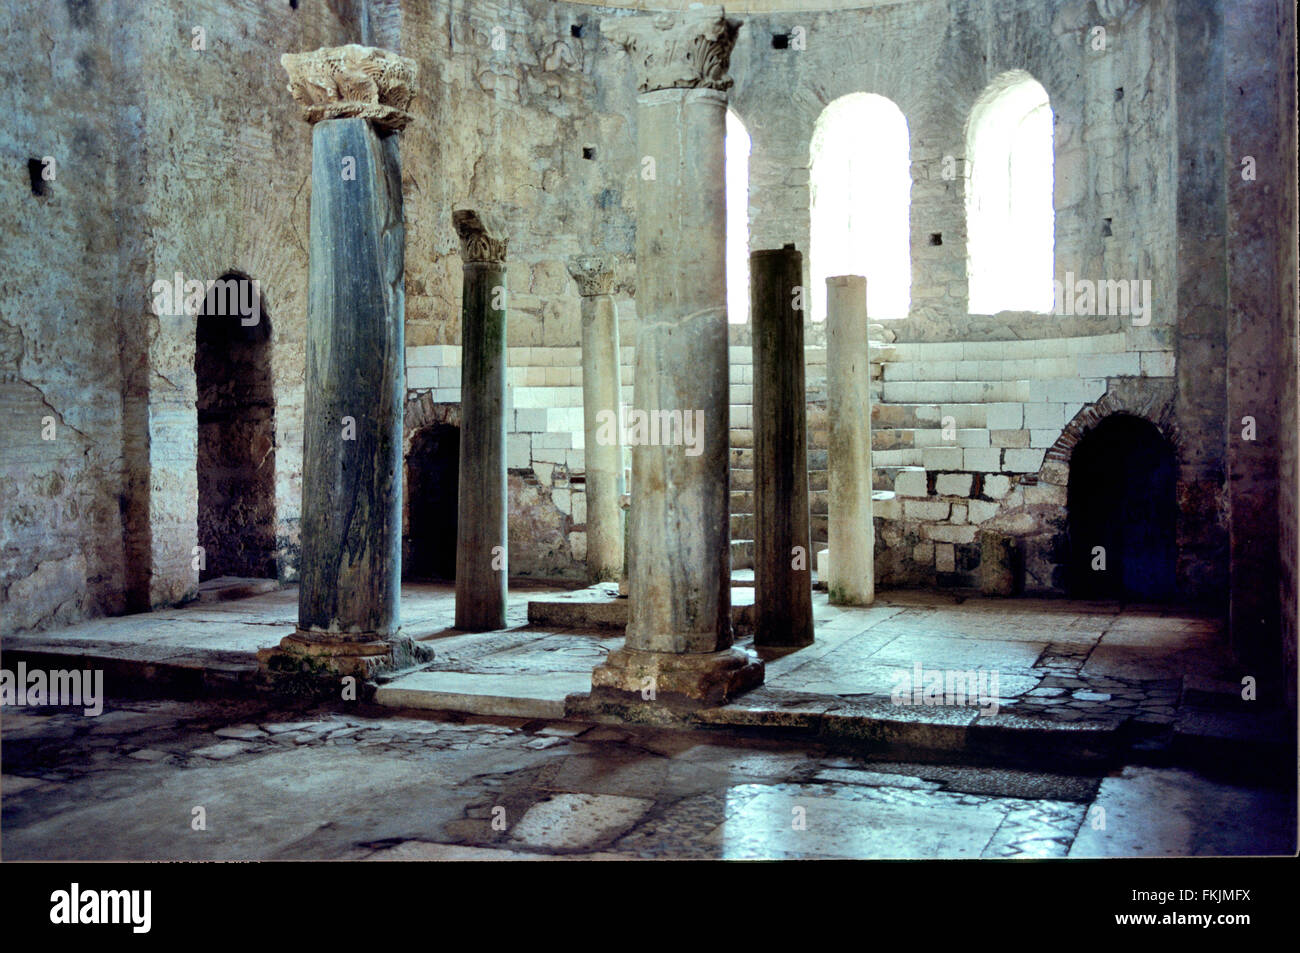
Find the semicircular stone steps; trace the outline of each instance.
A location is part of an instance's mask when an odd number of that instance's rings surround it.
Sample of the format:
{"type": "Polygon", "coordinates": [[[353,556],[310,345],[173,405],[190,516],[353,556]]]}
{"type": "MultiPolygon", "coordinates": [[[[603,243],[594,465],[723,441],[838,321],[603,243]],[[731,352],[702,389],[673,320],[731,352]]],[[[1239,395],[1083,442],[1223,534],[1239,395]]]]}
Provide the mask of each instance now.
{"type": "MultiPolygon", "coordinates": [[[[1143,332],[1120,331],[1089,336],[1006,341],[950,342],[898,342],[888,327],[870,325],[873,489],[898,494],[875,511],[878,518],[901,518],[903,499],[961,495],[960,487],[970,485],[973,493],[1011,485],[1017,475],[1039,472],[1047,452],[1081,408],[1101,398],[1113,377],[1170,377],[1173,370],[1172,342],[1161,328],[1143,332]]],[[[826,417],[825,346],[806,348],[810,506],[814,546],[824,546],[826,538],[826,451],[829,425],[826,417]]],[[[752,559],[753,463],[751,417],[732,430],[733,558],[752,559]]],[[[991,515],[996,504],[984,502],[977,507],[981,516],[991,515]]],[[[921,513],[921,503],[908,513],[921,513]]],[[[735,562],[738,569],[751,562],[735,562]]]]}

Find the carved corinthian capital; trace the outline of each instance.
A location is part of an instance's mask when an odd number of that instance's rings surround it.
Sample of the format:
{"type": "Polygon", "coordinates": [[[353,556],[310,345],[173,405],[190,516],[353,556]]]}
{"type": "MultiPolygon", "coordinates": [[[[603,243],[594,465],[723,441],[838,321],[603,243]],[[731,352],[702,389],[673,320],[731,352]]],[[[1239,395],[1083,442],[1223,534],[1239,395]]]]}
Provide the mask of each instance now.
{"type": "Polygon", "coordinates": [[[349,44],[301,53],[282,54],[280,62],[289,74],[289,89],[295,101],[303,107],[303,117],[309,123],[338,118],[365,118],[382,127],[401,131],[413,117],[407,110],[414,95],[417,66],[414,60],[380,49],[349,44]]]}
{"type": "Polygon", "coordinates": [[[637,70],[638,92],[647,92],[660,89],[699,87],[726,91],[733,83],[727,73],[729,58],[741,23],[726,19],[722,6],[708,6],[644,17],[604,18],[601,22],[601,34],[627,48],[637,70]]]}
{"type": "Polygon", "coordinates": [[[609,294],[611,290],[614,272],[614,260],[608,257],[589,255],[579,255],[568,258],[566,265],[578,288],[581,297],[609,294]]]}
{"type": "Polygon", "coordinates": [[[461,242],[461,256],[464,263],[475,262],[504,263],[508,240],[504,228],[493,216],[483,215],[473,210],[461,209],[453,211],[453,223],[461,242]]]}

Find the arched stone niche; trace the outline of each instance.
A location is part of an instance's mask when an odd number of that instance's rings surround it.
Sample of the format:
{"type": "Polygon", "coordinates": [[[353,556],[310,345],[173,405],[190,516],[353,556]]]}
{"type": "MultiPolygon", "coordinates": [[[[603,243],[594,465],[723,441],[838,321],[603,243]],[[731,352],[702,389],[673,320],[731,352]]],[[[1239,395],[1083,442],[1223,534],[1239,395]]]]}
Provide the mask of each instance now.
{"type": "Polygon", "coordinates": [[[461,409],[459,403],[435,403],[428,392],[410,395],[405,407],[403,437],[403,578],[418,581],[454,579],[458,504],[458,480],[461,409]]]}

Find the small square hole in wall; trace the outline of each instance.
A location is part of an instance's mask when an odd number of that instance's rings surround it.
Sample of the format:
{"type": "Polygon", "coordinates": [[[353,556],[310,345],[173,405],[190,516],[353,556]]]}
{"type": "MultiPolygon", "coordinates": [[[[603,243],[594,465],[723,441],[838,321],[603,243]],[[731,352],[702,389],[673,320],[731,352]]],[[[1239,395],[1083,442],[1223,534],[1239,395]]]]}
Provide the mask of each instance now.
{"type": "Polygon", "coordinates": [[[929,244],[932,246],[939,246],[943,245],[941,233],[931,233],[929,237],[929,244]]]}
{"type": "Polygon", "coordinates": [[[289,7],[293,10],[297,10],[299,7],[299,0],[289,0],[289,7]]]}
{"type": "Polygon", "coordinates": [[[581,38],[583,34],[583,26],[580,24],[572,24],[570,27],[570,35],[574,38],[581,38]]]}
{"type": "Polygon", "coordinates": [[[1102,224],[1102,237],[1112,237],[1112,218],[1104,218],[1102,224]]]}
{"type": "Polygon", "coordinates": [[[789,48],[789,34],[772,34],[772,48],[782,50],[789,48]]]}
{"type": "Polygon", "coordinates": [[[582,155],[585,160],[596,160],[596,148],[592,146],[588,146],[582,148],[582,155]]]}
{"type": "Polygon", "coordinates": [[[31,191],[33,195],[39,196],[43,196],[47,194],[47,184],[43,176],[44,165],[41,159],[35,158],[30,158],[27,163],[31,191]]]}
{"type": "Polygon", "coordinates": [[[1118,87],[1120,88],[1116,88],[1114,97],[1116,102],[1122,101],[1124,97],[1124,91],[1123,87],[1118,87]]]}

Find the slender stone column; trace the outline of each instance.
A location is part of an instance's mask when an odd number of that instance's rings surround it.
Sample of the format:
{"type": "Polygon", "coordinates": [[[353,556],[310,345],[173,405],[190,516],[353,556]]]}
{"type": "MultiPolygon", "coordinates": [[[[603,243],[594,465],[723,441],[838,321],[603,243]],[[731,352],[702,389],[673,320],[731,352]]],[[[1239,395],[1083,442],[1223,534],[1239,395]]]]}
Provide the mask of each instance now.
{"type": "Polygon", "coordinates": [[[401,448],[404,395],[404,227],[397,129],[405,128],[416,68],[414,62],[387,52],[353,45],[282,57],[292,92],[313,127],[309,294],[307,328],[299,619],[297,631],[261,657],[273,669],[366,675],[431,655],[400,635],[401,448]],[[354,81],[357,76],[369,79],[369,95],[354,81]]]}
{"type": "Polygon", "coordinates": [[[624,520],[620,499],[623,489],[623,459],[620,406],[621,399],[618,326],[615,305],[610,292],[613,275],[613,260],[594,256],[575,256],[566,263],[581,296],[583,395],[585,443],[587,563],[588,577],[593,582],[621,580],[624,563],[624,520]]]}
{"type": "Polygon", "coordinates": [[[731,646],[728,441],[729,435],[728,329],[726,311],[724,142],[728,60],[738,25],[725,19],[720,6],[643,17],[602,20],[602,33],[626,47],[638,69],[637,303],[639,315],[633,407],[628,416],[629,443],[635,439],[629,532],[629,620],[625,645],[593,671],[593,696],[619,701],[647,700],[683,704],[714,704],[762,682],[761,662],[731,646]]]}
{"type": "Polygon", "coordinates": [[[508,575],[507,543],[506,420],[506,239],[504,229],[491,218],[469,210],[457,210],[452,217],[461,241],[463,268],[462,315],[462,428],[459,477],[455,628],[471,631],[504,629],[508,575]]]}
{"type": "Polygon", "coordinates": [[[827,380],[829,431],[828,464],[828,495],[829,597],[832,604],[867,605],[874,601],[874,534],[872,500],[870,376],[865,277],[857,276],[827,277],[828,326],[827,331],[827,380]]]}
{"type": "Polygon", "coordinates": [[[755,554],[756,646],[804,646],[814,641],[811,589],[810,527],[806,438],[806,405],[802,295],[802,255],[790,243],[782,249],[754,251],[750,257],[754,384],[755,554]]]}

